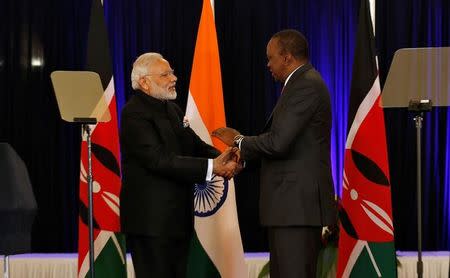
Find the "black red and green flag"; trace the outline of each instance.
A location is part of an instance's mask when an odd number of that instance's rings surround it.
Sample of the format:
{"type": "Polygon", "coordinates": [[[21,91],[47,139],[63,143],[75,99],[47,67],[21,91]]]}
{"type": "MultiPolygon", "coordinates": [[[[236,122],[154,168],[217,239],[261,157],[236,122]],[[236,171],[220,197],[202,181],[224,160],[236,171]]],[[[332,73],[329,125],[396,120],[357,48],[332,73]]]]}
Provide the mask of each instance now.
{"type": "Polygon", "coordinates": [[[338,256],[337,277],[397,277],[394,241],[394,230],[392,214],[390,178],[389,173],[384,115],[381,105],[381,91],[379,79],[373,25],[369,0],[361,0],[351,86],[348,133],[345,152],[344,175],[342,201],[339,212],[341,223],[338,256]]]}
{"type": "MultiPolygon", "coordinates": [[[[91,9],[90,24],[88,36],[87,63],[86,70],[97,72],[100,76],[104,90],[104,98],[108,104],[111,120],[105,123],[100,123],[91,127],[92,133],[92,153],[94,220],[94,259],[95,277],[126,277],[127,273],[124,235],[120,234],[120,190],[121,186],[117,112],[108,36],[101,0],[93,0],[91,9]]],[[[84,134],[81,149],[80,182],[80,201],[79,222],[78,277],[89,277],[90,272],[89,255],[88,211],[87,158],[87,149],[86,134],[84,134]]]]}

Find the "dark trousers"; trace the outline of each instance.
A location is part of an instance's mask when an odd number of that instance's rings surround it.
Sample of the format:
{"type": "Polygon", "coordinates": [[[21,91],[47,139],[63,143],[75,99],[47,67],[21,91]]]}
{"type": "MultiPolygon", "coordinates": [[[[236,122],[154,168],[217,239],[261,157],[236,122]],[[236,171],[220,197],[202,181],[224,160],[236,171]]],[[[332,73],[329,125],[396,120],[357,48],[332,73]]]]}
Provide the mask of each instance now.
{"type": "Polygon", "coordinates": [[[269,227],[268,229],[270,260],[270,278],[303,278],[316,277],[317,262],[318,256],[321,246],[321,237],[322,227],[309,227],[301,226],[299,227],[269,227]]]}
{"type": "Polygon", "coordinates": [[[136,276],[136,278],[182,278],[186,277],[188,252],[189,253],[190,238],[178,238],[158,237],[135,235],[127,235],[128,243],[128,247],[130,251],[136,276]]]}

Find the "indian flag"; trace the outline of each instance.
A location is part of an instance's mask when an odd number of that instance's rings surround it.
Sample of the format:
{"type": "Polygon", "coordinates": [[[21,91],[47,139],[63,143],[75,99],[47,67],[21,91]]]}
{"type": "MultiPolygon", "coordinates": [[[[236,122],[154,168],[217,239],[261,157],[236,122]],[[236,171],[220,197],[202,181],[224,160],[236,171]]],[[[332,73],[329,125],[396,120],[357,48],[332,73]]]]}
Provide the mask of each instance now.
{"type": "MultiPolygon", "coordinates": [[[[195,211],[195,228],[198,239],[193,239],[193,245],[189,261],[188,277],[207,277],[218,276],[217,270],[222,278],[248,277],[247,268],[245,264],[236,208],[234,184],[233,180],[227,181],[220,177],[214,177],[213,181],[195,185],[194,201],[195,211]],[[212,272],[208,272],[208,264],[213,261],[212,272]]],[[[192,129],[206,142],[223,151],[226,147],[223,143],[210,136],[211,132],[220,127],[226,126],[222,88],[219,52],[213,13],[213,4],[208,0],[204,0],[198,31],[191,75],[186,115],[192,129]]]]}

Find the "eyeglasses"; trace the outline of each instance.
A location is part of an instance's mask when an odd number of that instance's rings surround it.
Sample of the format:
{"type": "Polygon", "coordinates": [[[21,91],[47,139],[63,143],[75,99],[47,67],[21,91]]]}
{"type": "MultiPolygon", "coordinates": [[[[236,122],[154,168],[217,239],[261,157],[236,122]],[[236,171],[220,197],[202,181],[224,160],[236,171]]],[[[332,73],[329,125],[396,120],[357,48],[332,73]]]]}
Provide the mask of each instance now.
{"type": "Polygon", "coordinates": [[[144,76],[142,77],[148,76],[157,75],[163,78],[167,78],[171,75],[175,76],[174,71],[175,70],[171,70],[161,73],[151,73],[144,76]]]}

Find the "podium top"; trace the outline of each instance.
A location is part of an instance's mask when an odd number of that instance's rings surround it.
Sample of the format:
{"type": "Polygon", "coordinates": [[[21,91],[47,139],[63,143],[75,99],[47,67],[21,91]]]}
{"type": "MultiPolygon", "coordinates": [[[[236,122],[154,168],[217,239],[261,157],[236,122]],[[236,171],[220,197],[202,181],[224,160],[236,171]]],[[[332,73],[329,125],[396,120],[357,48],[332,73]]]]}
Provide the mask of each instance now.
{"type": "Polygon", "coordinates": [[[399,49],[395,54],[384,86],[382,96],[382,105],[386,108],[393,108],[408,107],[409,100],[422,100],[427,99],[431,100],[433,106],[450,106],[450,47],[441,47],[439,48],[411,48],[399,49]]]}
{"type": "Polygon", "coordinates": [[[51,78],[57,100],[60,113],[63,120],[70,122],[74,122],[76,118],[96,119],[97,122],[108,122],[111,118],[107,103],[103,95],[104,91],[98,73],[87,71],[55,71],[51,73],[51,78]]]}

